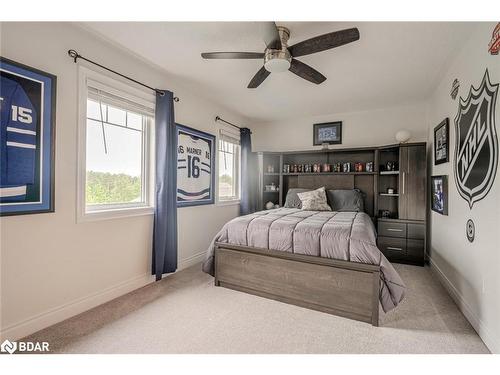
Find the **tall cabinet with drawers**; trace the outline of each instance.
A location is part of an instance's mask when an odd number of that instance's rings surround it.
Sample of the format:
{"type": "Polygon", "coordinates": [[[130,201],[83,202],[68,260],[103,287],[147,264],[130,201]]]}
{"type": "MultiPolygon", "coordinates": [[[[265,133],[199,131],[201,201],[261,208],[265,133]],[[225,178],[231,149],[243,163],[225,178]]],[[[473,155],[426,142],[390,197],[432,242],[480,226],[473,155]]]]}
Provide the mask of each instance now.
{"type": "Polygon", "coordinates": [[[426,196],[427,178],[426,165],[426,143],[415,143],[413,144],[404,144],[381,150],[379,160],[383,162],[392,161],[394,166],[391,171],[384,170],[384,164],[380,165],[379,184],[379,192],[384,198],[379,199],[378,238],[378,247],[390,261],[400,262],[420,265],[424,265],[426,240],[426,215],[427,211],[426,196]],[[384,191],[389,185],[395,191],[389,195],[384,191]],[[383,211],[385,211],[385,217],[381,216],[383,211]]]}

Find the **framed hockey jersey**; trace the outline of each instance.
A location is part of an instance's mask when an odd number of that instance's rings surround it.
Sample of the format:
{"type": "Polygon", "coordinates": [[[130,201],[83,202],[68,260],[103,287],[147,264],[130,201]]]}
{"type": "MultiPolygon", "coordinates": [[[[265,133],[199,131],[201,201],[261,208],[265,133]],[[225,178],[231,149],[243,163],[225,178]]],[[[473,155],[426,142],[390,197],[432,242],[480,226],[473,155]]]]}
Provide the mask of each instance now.
{"type": "Polygon", "coordinates": [[[4,58],[0,56],[0,216],[41,213],[54,211],[54,149],[55,127],[56,83],[55,76],[4,58]]]}
{"type": "Polygon", "coordinates": [[[215,136],[210,134],[177,124],[178,144],[177,175],[177,203],[178,207],[210,204],[214,204],[215,174],[215,136]]]}

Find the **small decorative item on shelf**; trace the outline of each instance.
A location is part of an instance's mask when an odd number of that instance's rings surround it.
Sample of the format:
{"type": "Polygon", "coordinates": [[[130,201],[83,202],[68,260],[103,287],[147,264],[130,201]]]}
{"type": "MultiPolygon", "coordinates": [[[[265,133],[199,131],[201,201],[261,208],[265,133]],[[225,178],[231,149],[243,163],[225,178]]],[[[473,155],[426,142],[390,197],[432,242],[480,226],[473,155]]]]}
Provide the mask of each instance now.
{"type": "Polygon", "coordinates": [[[345,174],[346,173],[351,171],[350,163],[343,163],[343,166],[342,170],[345,174]]]}
{"type": "Polygon", "coordinates": [[[274,166],[272,165],[268,165],[267,169],[268,173],[274,173],[274,166]]]}
{"type": "Polygon", "coordinates": [[[366,165],[366,172],[373,172],[373,162],[367,162],[366,165]]]}
{"type": "Polygon", "coordinates": [[[286,164],[284,164],[283,167],[283,173],[290,173],[290,165],[286,164]]]}
{"type": "Polygon", "coordinates": [[[342,163],[338,162],[334,164],[333,167],[333,172],[341,172],[342,168],[341,170],[341,164],[342,163]]]}
{"type": "Polygon", "coordinates": [[[411,134],[408,130],[404,129],[399,131],[398,131],[395,136],[396,140],[400,143],[405,143],[411,138],[411,134]]]}
{"type": "Polygon", "coordinates": [[[390,218],[391,216],[391,214],[389,210],[379,210],[379,216],[383,218],[390,218]]]}
{"type": "Polygon", "coordinates": [[[315,173],[319,173],[320,171],[320,164],[317,164],[317,163],[313,165],[313,172],[315,173]]]}
{"type": "Polygon", "coordinates": [[[269,185],[265,185],[265,191],[271,191],[269,192],[276,191],[278,190],[278,188],[274,183],[274,182],[269,185]]]}
{"type": "Polygon", "coordinates": [[[275,208],[275,204],[273,202],[269,201],[270,202],[267,202],[265,206],[267,210],[268,209],[269,210],[275,208]]]}
{"type": "Polygon", "coordinates": [[[300,164],[298,166],[298,173],[302,173],[303,171],[303,166],[304,165],[300,164]]]}
{"type": "Polygon", "coordinates": [[[331,172],[331,168],[330,164],[326,163],[324,163],[322,167],[322,171],[325,172],[331,172]]]}
{"type": "Polygon", "coordinates": [[[312,167],[311,164],[307,164],[305,165],[304,166],[304,172],[309,173],[312,171],[312,167]]]}
{"type": "Polygon", "coordinates": [[[298,173],[298,167],[295,163],[293,166],[292,173],[298,173]]]}
{"type": "Polygon", "coordinates": [[[355,171],[358,172],[363,172],[364,166],[362,162],[356,162],[355,165],[355,171]]]}
{"type": "Polygon", "coordinates": [[[387,194],[395,194],[395,189],[391,188],[387,188],[387,194]]]}
{"type": "Polygon", "coordinates": [[[397,169],[397,163],[393,161],[390,161],[386,163],[385,168],[386,171],[396,171],[397,169]]]}

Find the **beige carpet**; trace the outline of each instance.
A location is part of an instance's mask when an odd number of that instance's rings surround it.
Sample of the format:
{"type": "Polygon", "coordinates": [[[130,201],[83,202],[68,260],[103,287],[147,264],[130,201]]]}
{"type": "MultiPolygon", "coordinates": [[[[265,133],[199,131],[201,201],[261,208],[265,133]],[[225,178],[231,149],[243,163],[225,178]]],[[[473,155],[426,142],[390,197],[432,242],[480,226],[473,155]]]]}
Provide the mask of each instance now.
{"type": "Polygon", "coordinates": [[[49,341],[52,352],[65,353],[489,353],[486,347],[443,288],[427,268],[401,265],[395,266],[409,288],[407,296],[400,306],[388,314],[381,316],[380,327],[374,327],[370,325],[214,286],[212,278],[201,272],[199,264],[158,282],[147,286],[31,336],[25,340],[49,341]]]}

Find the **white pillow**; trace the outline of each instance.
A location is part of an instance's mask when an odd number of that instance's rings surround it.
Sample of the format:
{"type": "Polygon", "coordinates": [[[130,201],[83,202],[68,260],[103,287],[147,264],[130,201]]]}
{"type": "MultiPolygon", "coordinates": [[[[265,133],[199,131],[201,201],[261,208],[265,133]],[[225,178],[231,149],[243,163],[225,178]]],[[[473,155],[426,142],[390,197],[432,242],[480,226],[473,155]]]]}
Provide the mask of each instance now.
{"type": "Polygon", "coordinates": [[[331,211],[331,207],[328,205],[324,186],[314,191],[310,191],[297,194],[302,203],[302,210],[325,211],[331,211]]]}

